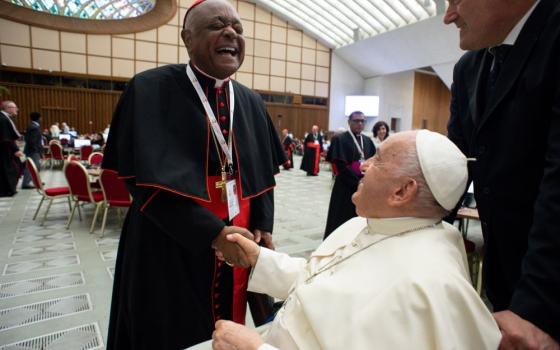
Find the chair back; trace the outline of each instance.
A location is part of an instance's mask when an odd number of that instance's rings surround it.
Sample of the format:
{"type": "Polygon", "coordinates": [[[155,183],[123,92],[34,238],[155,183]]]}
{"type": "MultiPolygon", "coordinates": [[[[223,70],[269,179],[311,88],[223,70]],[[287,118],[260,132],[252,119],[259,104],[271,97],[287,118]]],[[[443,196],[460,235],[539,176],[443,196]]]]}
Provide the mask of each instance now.
{"type": "Polygon", "coordinates": [[[80,159],[86,161],[84,160],[88,160],[90,155],[93,153],[93,146],[89,145],[85,145],[80,148],[80,159]]]}
{"type": "Polygon", "coordinates": [[[36,166],[31,158],[27,158],[26,161],[26,165],[29,172],[31,174],[32,180],[36,189],[41,193],[43,192],[43,187],[41,178],[36,166]]]}
{"type": "Polygon", "coordinates": [[[49,145],[51,156],[52,154],[52,159],[57,160],[64,160],[64,158],[61,145],[59,143],[55,142],[51,142],[49,145]]]}
{"type": "Polygon", "coordinates": [[[80,159],[79,157],[73,154],[72,154],[68,156],[67,160],[68,162],[73,161],[79,161],[80,159]]]}
{"type": "Polygon", "coordinates": [[[103,158],[103,153],[99,152],[95,152],[91,153],[88,159],[88,163],[93,166],[101,166],[101,165],[103,158]]]}
{"type": "Polygon", "coordinates": [[[94,202],[92,196],[88,173],[84,166],[77,161],[71,161],[66,163],[63,170],[68,183],[71,195],[81,201],[94,202]]]}
{"type": "Polygon", "coordinates": [[[100,176],[100,182],[102,190],[103,191],[105,200],[111,205],[125,206],[131,204],[131,198],[129,192],[127,188],[124,180],[118,177],[118,173],[112,170],[102,169],[100,176]]]}

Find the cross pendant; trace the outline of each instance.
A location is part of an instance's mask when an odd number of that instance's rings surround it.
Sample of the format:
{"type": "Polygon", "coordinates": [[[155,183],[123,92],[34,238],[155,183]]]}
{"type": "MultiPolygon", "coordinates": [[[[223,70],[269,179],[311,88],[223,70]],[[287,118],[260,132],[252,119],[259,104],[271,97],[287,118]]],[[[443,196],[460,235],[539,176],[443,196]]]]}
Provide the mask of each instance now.
{"type": "Polygon", "coordinates": [[[221,200],[222,202],[226,202],[227,197],[226,186],[227,180],[226,173],[227,172],[223,171],[221,173],[221,181],[217,181],[215,184],[215,188],[217,189],[221,189],[221,200]]]}

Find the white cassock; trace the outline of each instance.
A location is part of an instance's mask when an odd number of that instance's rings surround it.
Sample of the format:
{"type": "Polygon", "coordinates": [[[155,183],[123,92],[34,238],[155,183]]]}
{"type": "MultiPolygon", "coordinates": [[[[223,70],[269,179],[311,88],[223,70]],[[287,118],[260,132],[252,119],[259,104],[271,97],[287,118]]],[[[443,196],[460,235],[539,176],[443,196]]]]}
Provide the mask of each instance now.
{"type": "Polygon", "coordinates": [[[435,219],[407,218],[383,219],[366,219],[358,217],[350,220],[333,232],[311,256],[309,261],[262,248],[249,283],[249,290],[270,295],[285,301],[264,337],[266,344],[259,349],[334,349],[338,350],[375,349],[387,350],[404,349],[497,349],[501,334],[491,314],[470,284],[462,236],[454,227],[435,219]]]}

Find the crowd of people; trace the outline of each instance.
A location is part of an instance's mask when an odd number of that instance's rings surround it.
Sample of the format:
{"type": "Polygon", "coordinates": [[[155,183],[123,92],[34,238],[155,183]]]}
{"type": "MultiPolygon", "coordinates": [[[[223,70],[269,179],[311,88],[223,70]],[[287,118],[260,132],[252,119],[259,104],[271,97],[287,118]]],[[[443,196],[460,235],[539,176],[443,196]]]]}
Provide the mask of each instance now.
{"type": "MultiPolygon", "coordinates": [[[[181,349],[193,346],[218,350],[323,349],[560,349],[560,229],[557,219],[560,213],[560,6],[557,0],[494,1],[490,4],[476,0],[449,1],[443,22],[459,27],[460,47],[467,51],[455,67],[447,137],[425,129],[390,134],[389,125],[381,120],[373,126],[373,140],[363,134],[366,117],[358,110],[348,116],[348,129],[330,138],[330,147],[317,124],[299,141],[285,129],[279,138],[261,99],[253,91],[230,78],[243,63],[245,50],[242,20],[228,0],[196,0],[185,13],[181,35],[191,62],[165,66],[137,74],[123,92],[113,118],[102,167],[123,176],[134,199],[121,234],[115,270],[107,349],[181,349]],[[274,251],[273,239],[275,173],[293,167],[293,153],[302,152],[301,168],[309,177],[318,175],[321,156],[331,163],[335,176],[324,240],[307,261],[274,251]],[[445,222],[461,203],[469,181],[473,181],[485,246],[483,278],[487,305],[470,284],[463,237],[455,227],[445,222]],[[270,323],[257,330],[244,326],[246,302],[263,293],[285,301],[270,323]],[[184,119],[189,116],[189,137],[184,137],[184,119]]],[[[10,118],[17,116],[17,105],[5,100],[0,117],[2,151],[1,195],[14,195],[12,160],[23,155],[14,142],[21,137],[10,118]]],[[[26,155],[33,157],[39,118],[32,114],[26,155]]],[[[51,139],[72,131],[66,122],[48,129],[51,139]]]]}

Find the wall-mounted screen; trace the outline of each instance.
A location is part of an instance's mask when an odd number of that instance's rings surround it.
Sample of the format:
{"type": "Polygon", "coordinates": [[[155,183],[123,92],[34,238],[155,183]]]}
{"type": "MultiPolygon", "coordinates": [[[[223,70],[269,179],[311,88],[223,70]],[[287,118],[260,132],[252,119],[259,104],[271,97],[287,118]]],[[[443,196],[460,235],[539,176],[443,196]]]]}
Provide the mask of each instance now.
{"type": "Polygon", "coordinates": [[[370,117],[374,117],[379,115],[379,96],[345,96],[345,116],[347,116],[351,113],[355,111],[363,111],[364,115],[370,117]]]}

